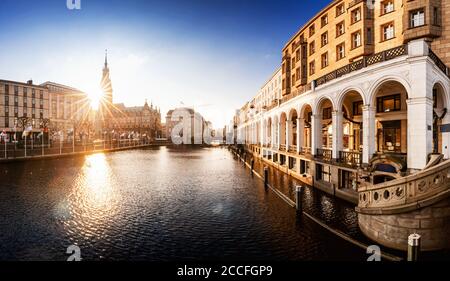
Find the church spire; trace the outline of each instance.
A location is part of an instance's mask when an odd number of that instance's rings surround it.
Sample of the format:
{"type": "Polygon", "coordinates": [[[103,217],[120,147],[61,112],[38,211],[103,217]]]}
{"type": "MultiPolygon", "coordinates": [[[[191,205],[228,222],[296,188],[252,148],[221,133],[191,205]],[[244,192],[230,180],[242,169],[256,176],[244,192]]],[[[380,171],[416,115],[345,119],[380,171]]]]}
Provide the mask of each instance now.
{"type": "Polygon", "coordinates": [[[105,51],[105,69],[108,68],[107,53],[107,48],[105,51]]]}

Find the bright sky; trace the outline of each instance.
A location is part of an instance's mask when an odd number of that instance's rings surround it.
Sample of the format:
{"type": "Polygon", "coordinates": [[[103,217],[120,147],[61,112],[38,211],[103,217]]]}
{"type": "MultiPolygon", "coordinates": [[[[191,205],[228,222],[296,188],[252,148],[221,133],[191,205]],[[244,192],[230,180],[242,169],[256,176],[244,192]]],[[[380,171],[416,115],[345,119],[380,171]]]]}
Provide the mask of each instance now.
{"type": "Polygon", "coordinates": [[[288,39],[311,17],[331,0],[294,0],[290,1],[236,0],[81,0],[81,10],[67,10],[66,0],[0,0],[0,79],[26,82],[30,79],[39,84],[48,81],[64,84],[89,92],[98,92],[104,58],[104,50],[108,49],[115,104],[122,102],[129,106],[143,105],[146,99],[161,108],[163,120],[168,110],[181,105],[193,107],[216,127],[228,124],[236,110],[253,97],[281,62],[281,49],[288,39]]]}

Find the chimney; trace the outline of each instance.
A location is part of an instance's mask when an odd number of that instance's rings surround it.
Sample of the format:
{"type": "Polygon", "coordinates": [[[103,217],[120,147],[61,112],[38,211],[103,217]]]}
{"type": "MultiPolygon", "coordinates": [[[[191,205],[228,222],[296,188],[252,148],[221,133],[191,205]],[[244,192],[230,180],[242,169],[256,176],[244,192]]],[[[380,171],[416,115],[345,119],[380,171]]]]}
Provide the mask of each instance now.
{"type": "Polygon", "coordinates": [[[32,85],[33,85],[33,80],[29,80],[28,79],[27,84],[32,85]]]}

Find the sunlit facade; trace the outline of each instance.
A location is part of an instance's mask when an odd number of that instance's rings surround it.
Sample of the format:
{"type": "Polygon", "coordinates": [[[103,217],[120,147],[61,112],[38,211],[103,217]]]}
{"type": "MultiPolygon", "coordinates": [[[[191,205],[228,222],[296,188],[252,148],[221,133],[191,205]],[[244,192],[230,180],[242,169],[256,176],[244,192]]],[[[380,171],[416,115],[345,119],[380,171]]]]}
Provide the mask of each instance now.
{"type": "Polygon", "coordinates": [[[42,85],[35,85],[32,80],[25,83],[14,81],[0,80],[0,129],[7,134],[7,141],[13,142],[15,134],[17,139],[20,138],[25,128],[31,126],[33,134],[31,135],[36,136],[43,131],[45,125],[43,120],[49,118],[49,92],[48,88],[42,85]]]}
{"type": "MultiPolygon", "coordinates": [[[[424,187],[435,178],[440,179],[443,168],[432,167],[450,158],[450,116],[447,112],[450,100],[449,55],[445,48],[450,41],[450,20],[443,16],[450,8],[448,1],[430,0],[403,1],[399,0],[365,1],[335,0],[313,18],[292,37],[282,50],[281,70],[282,88],[282,97],[271,106],[258,110],[258,95],[239,111],[238,137],[255,156],[310,185],[359,205],[360,226],[365,234],[384,245],[402,249],[408,227],[391,224],[389,215],[376,217],[387,225],[382,229],[372,225],[374,210],[389,206],[387,214],[397,207],[398,213],[409,212],[405,217],[419,221],[420,210],[414,212],[404,209],[405,192],[411,201],[437,195],[424,187]],[[386,236],[386,228],[402,233],[402,237],[386,236]],[[420,191],[407,190],[403,180],[411,183],[407,187],[412,189],[418,186],[420,191]]],[[[442,233],[443,228],[437,224],[429,229],[419,229],[423,233],[442,233]]],[[[428,241],[427,248],[443,247],[443,241],[428,241]]],[[[435,180],[436,186],[446,188],[440,180],[435,180]]]]}

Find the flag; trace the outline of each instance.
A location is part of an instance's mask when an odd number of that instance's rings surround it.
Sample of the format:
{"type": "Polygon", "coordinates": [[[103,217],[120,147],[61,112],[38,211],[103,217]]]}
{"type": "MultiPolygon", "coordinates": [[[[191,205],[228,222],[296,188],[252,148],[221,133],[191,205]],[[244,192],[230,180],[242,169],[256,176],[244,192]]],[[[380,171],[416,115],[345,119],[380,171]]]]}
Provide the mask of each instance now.
{"type": "Polygon", "coordinates": [[[29,127],[26,127],[22,135],[22,138],[29,136],[31,131],[33,130],[32,126],[27,126],[29,127]]]}

